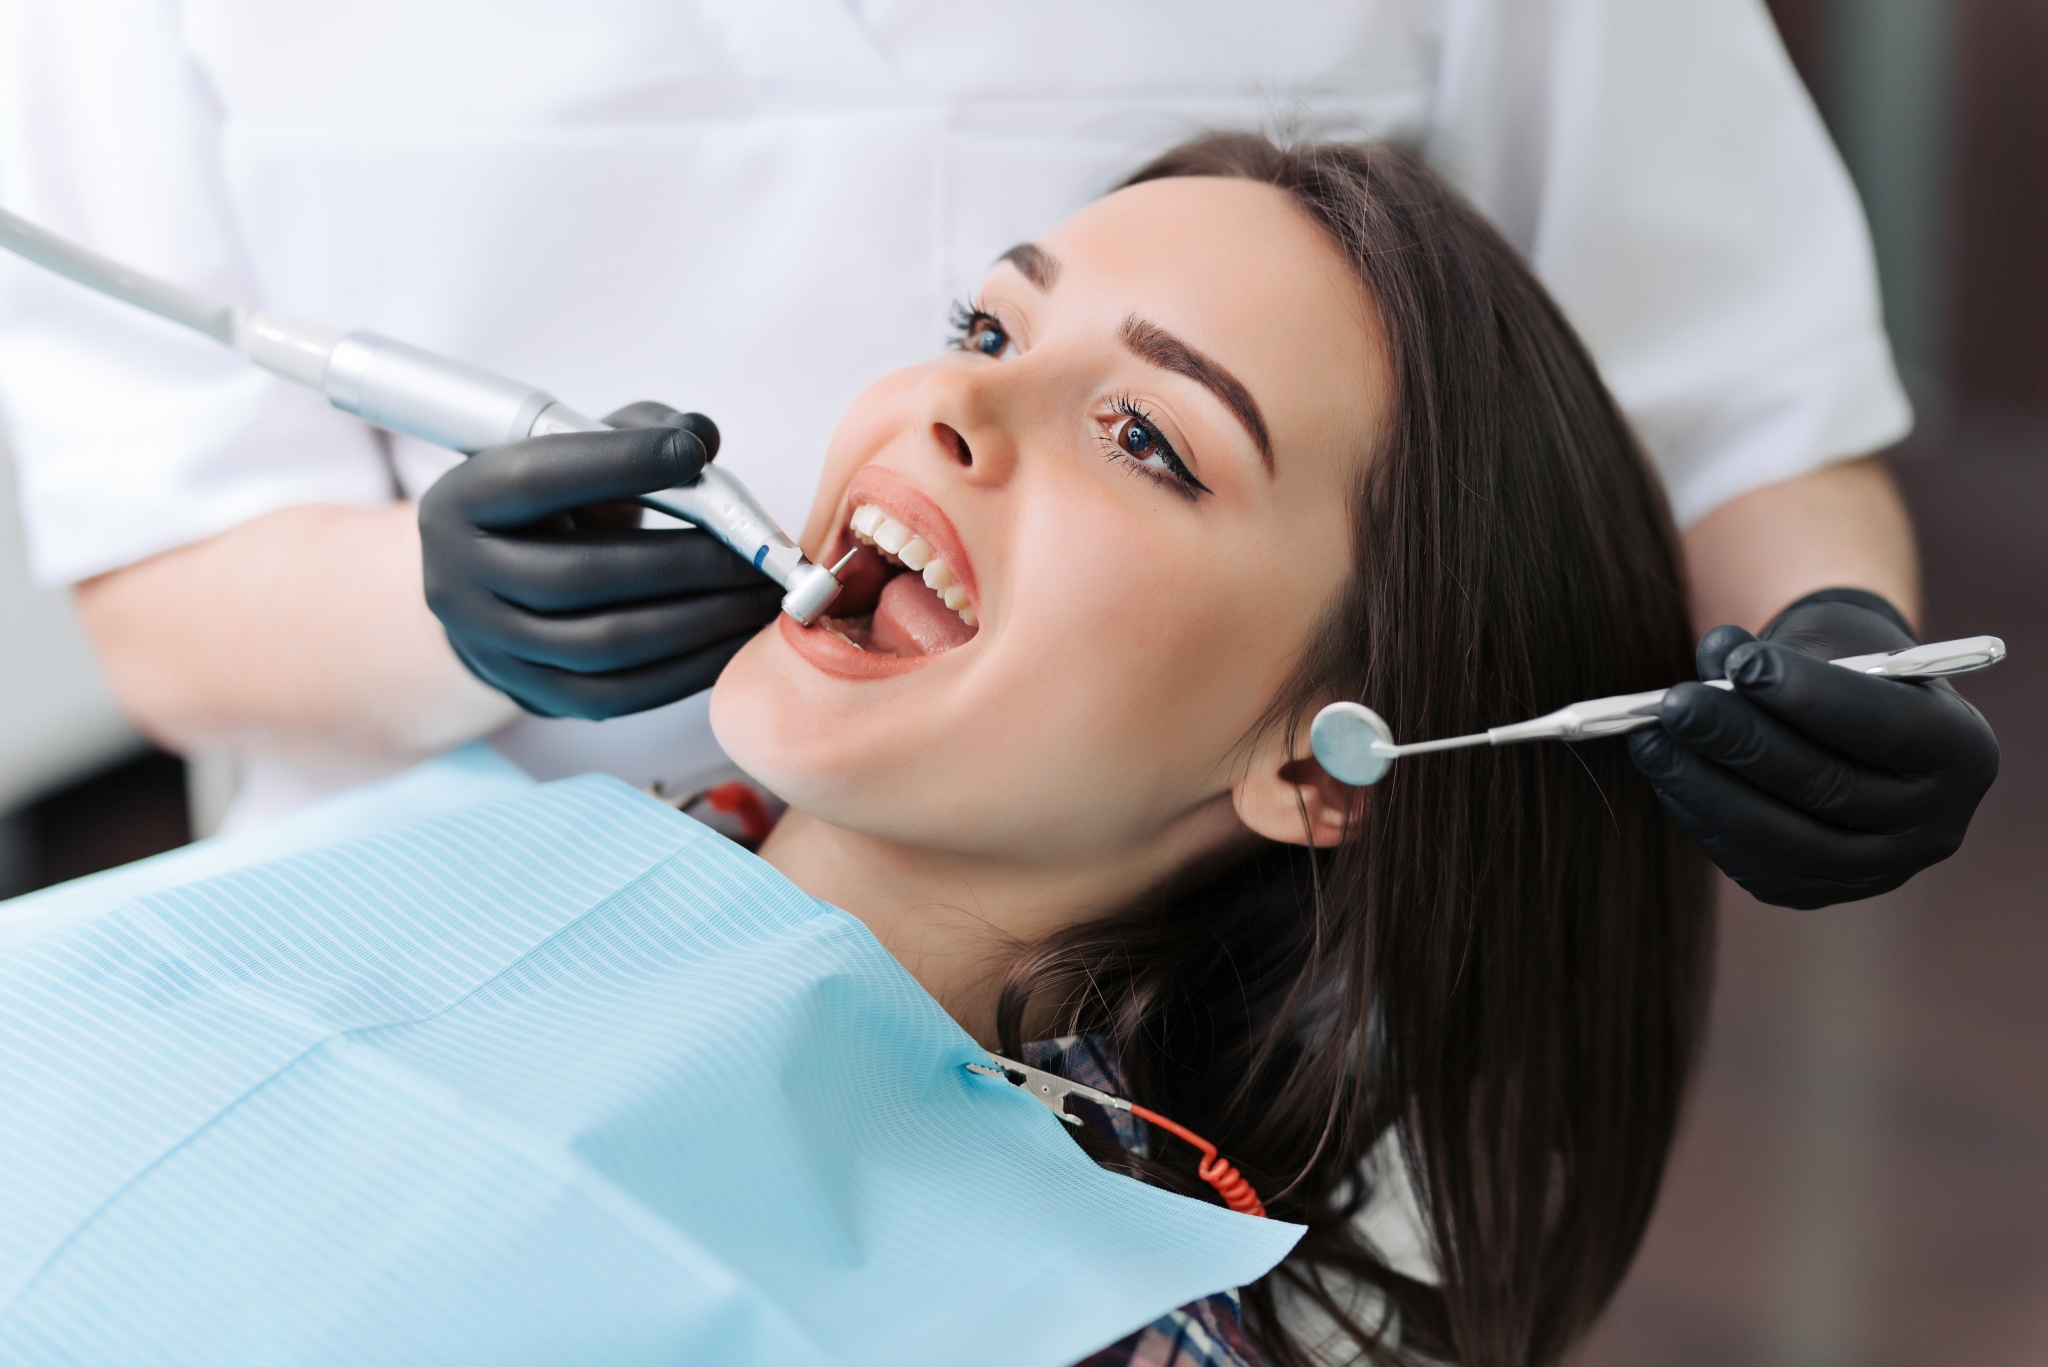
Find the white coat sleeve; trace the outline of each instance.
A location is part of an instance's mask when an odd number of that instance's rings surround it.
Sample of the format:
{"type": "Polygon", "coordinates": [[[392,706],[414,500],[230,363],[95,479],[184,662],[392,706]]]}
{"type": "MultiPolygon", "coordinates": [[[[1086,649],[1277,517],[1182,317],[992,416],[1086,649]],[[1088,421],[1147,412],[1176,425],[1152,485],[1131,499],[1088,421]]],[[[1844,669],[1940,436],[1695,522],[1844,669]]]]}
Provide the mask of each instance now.
{"type": "Polygon", "coordinates": [[[1912,422],[1883,327],[1868,229],[1851,183],[1759,0],[1449,0],[1425,155],[1520,246],[1582,335],[1662,473],[1681,527],[1741,493],[1890,445],[1912,422]]]}
{"type": "MultiPolygon", "coordinates": [[[[0,253],[0,409],[16,462],[33,572],[45,585],[73,582],[212,535],[262,513],[301,502],[375,506],[394,497],[389,468],[371,431],[312,392],[256,369],[222,346],[0,253]]],[[[61,235],[173,283],[259,308],[270,301],[243,254],[221,169],[222,117],[181,42],[181,14],[173,0],[0,0],[0,204],[61,235]]]]}

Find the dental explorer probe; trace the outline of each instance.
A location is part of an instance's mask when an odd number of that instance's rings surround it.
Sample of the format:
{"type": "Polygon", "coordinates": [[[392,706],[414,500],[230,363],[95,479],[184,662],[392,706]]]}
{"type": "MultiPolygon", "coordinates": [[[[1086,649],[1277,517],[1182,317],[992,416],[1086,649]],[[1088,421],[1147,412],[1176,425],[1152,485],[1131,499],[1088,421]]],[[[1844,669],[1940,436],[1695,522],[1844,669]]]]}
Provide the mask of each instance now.
{"type": "MultiPolygon", "coordinates": [[[[1399,757],[1461,748],[1550,739],[1573,741],[1619,735],[1655,724],[1659,707],[1668,688],[1577,702],[1538,718],[1468,735],[1397,745],[1388,725],[1377,713],[1357,702],[1335,702],[1320,710],[1310,726],[1312,752],[1327,773],[1351,787],[1375,784],[1399,757]]],[[[1896,651],[1834,659],[1829,664],[1871,676],[1902,679],[1946,677],[1987,668],[2005,658],[2006,644],[1996,636],[1978,636],[1909,647],[1896,651]]],[[[1724,679],[1704,681],[1708,687],[1732,692],[1734,684],[1724,679]]]]}
{"type": "MultiPolygon", "coordinates": [[[[212,337],[272,372],[322,391],[333,405],[377,426],[467,454],[527,437],[610,429],[534,387],[363,329],[346,333],[276,313],[255,312],[154,279],[56,236],[0,209],[0,246],[87,287],[212,337]]],[[[806,627],[838,597],[844,560],[830,571],[809,561],[738,479],[709,462],[693,483],[640,496],[636,502],[683,519],[712,534],[786,589],[782,610],[806,627]]]]}

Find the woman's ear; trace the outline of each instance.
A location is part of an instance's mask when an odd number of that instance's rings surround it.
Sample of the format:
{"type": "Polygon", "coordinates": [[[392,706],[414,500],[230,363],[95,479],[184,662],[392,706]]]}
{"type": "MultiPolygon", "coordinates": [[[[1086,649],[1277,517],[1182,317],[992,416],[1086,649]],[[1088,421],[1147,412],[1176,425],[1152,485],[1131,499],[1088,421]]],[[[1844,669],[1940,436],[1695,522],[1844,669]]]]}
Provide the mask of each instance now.
{"type": "Polygon", "coordinates": [[[1285,736],[1277,729],[1268,732],[1255,749],[1251,762],[1232,788],[1233,805],[1241,822],[1255,834],[1278,842],[1324,848],[1341,844],[1358,832],[1354,812],[1363,813],[1363,797],[1357,790],[1331,777],[1315,759],[1309,747],[1308,726],[1296,727],[1292,754],[1285,745],[1285,736]]]}

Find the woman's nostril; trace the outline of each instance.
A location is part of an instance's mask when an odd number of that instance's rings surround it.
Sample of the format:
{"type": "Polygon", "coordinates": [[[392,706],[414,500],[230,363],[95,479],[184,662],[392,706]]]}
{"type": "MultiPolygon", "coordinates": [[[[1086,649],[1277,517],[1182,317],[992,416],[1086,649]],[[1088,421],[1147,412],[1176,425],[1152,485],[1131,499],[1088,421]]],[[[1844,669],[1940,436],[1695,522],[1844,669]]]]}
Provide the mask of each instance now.
{"type": "Polygon", "coordinates": [[[940,441],[951,444],[956,459],[964,466],[972,466],[973,456],[970,446],[962,434],[948,424],[938,424],[940,441]]]}

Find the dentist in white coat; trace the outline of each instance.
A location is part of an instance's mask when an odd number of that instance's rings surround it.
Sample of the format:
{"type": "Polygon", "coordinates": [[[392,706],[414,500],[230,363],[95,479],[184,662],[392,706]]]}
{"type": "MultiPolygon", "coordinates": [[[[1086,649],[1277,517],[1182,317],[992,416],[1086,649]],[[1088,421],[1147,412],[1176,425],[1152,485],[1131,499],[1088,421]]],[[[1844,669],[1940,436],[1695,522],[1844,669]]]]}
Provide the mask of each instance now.
{"type": "MultiPolygon", "coordinates": [[[[1698,620],[1786,636],[1735,659],[1907,634],[1918,603],[1910,525],[1877,452],[1910,426],[1882,326],[1867,234],[1851,185],[1758,0],[1353,0],[1298,6],[1182,0],[989,6],[938,0],[308,0],[0,0],[0,204],[89,247],[204,292],[341,326],[373,329],[537,383],[591,413],[650,396],[715,417],[727,465],[790,527],[800,523],[835,415],[873,374],[929,354],[993,257],[1098,195],[1156,152],[1204,128],[1281,126],[1414,144],[1526,253],[1586,340],[1663,473],[1686,542],[1698,620]]],[[[555,516],[551,540],[507,528],[509,505],[531,522],[702,454],[663,432],[601,439],[543,486],[477,464],[425,535],[445,628],[424,602],[419,500],[456,457],[373,429],[219,348],[9,260],[0,260],[0,403],[18,461],[34,569],[43,583],[71,584],[117,695],[139,724],[173,748],[231,748],[245,759],[232,825],[251,822],[481,735],[540,777],[599,768],[676,788],[719,764],[700,691],[775,602],[705,537],[622,532],[555,516]]],[[[1775,901],[1841,900],[1893,885],[1958,841],[1988,774],[1942,773],[1912,832],[1883,831],[1787,790],[1782,771],[1869,763],[1816,742],[1767,680],[1737,699],[1778,748],[1775,779],[1669,717],[1637,760],[1724,867],[1775,901]]]]}

